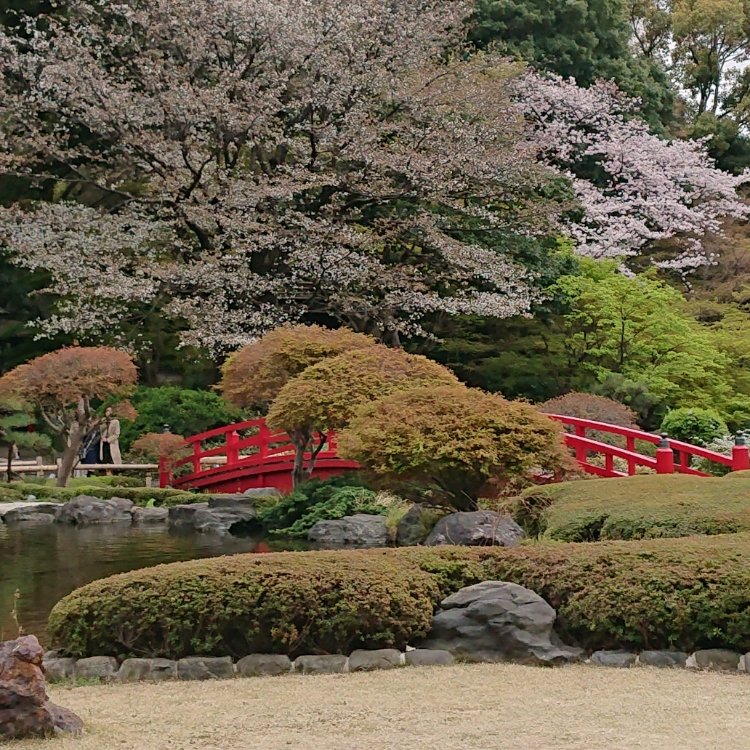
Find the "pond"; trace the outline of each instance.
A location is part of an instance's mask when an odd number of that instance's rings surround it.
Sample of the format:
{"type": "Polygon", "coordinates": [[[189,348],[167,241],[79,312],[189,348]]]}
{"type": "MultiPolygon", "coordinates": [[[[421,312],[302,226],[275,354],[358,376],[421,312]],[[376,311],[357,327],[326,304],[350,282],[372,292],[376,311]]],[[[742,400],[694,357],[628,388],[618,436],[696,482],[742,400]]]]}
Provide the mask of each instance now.
{"type": "Polygon", "coordinates": [[[240,553],[311,548],[303,543],[246,537],[223,536],[190,532],[181,533],[161,527],[93,526],[79,528],[58,524],[34,527],[7,526],[0,522],[0,641],[16,637],[18,630],[13,614],[16,590],[20,593],[17,602],[17,619],[25,633],[34,633],[46,645],[46,625],[48,614],[57,601],[75,589],[93,580],[139,568],[165,563],[240,553]]]}

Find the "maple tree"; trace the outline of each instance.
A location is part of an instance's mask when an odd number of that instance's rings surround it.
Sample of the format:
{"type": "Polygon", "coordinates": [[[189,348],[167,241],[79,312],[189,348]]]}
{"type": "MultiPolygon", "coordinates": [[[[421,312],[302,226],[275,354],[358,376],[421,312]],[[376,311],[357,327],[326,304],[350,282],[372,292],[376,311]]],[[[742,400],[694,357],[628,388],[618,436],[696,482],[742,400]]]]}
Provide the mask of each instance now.
{"type": "Polygon", "coordinates": [[[68,347],[36,358],[11,370],[0,378],[0,393],[16,397],[38,411],[50,429],[61,436],[65,445],[61,466],[58,472],[57,485],[64,487],[74,468],[82,441],[92,422],[93,414],[91,401],[105,399],[111,396],[127,396],[136,384],[137,370],[128,353],[105,347],[68,347]]]}
{"type": "Polygon", "coordinates": [[[343,428],[362,406],[391,393],[423,386],[458,385],[458,379],[450,370],[424,357],[378,345],[362,349],[351,350],[313,365],[291,380],[281,389],[271,405],[268,416],[268,424],[273,428],[287,431],[295,448],[294,483],[298,484],[311,476],[317,456],[325,446],[328,432],[343,428]]]}

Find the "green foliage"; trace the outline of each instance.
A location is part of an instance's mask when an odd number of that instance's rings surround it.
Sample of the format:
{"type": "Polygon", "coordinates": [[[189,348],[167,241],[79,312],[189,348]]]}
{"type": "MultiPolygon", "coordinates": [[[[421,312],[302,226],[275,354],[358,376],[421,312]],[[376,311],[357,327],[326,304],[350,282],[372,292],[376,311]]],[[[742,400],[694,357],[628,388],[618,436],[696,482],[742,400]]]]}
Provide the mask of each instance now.
{"type": "Polygon", "coordinates": [[[30,494],[40,499],[52,502],[65,502],[83,494],[101,499],[109,499],[113,497],[128,499],[138,506],[146,506],[152,499],[158,507],[169,507],[180,504],[186,504],[206,501],[206,495],[178,490],[172,488],[116,486],[108,486],[94,481],[89,484],[82,483],[64,488],[25,482],[11,482],[10,487],[22,493],[24,497],[30,494]]]}
{"type": "Polygon", "coordinates": [[[673,439],[705,447],[714,440],[726,435],[729,431],[727,425],[721,417],[715,410],[685,407],[670,411],[665,417],[661,424],[660,430],[673,439]]]}
{"type": "Polygon", "coordinates": [[[278,502],[259,511],[259,520],[265,529],[275,535],[289,537],[306,537],[309,530],[318,520],[336,520],[355,513],[382,514],[388,509],[374,502],[377,493],[362,485],[362,480],[355,475],[343,475],[325,481],[315,480],[303,483],[290,494],[278,502]]]}
{"type": "Polygon", "coordinates": [[[693,534],[714,535],[750,531],[750,506],[746,486],[747,478],[736,474],[730,474],[723,478],[704,478],[678,475],[664,476],[637,476],[620,479],[606,479],[571,482],[529,489],[507,504],[507,508],[519,524],[531,535],[541,535],[546,539],[571,542],[582,542],[687,536],[693,534]]]}
{"type": "Polygon", "coordinates": [[[137,438],[146,433],[161,433],[166,423],[172,433],[186,437],[239,421],[242,417],[242,413],[229,405],[217,394],[211,391],[185,389],[174,386],[165,386],[154,388],[140,386],[129,399],[138,413],[137,418],[133,421],[121,419],[121,431],[120,446],[126,452],[137,438]]]}
{"type": "Polygon", "coordinates": [[[59,603],[50,615],[49,627],[52,638],[70,654],[139,655],[168,655],[173,658],[197,654],[245,656],[250,653],[348,653],[355,648],[404,647],[414,638],[427,634],[438,589],[430,576],[395,560],[337,553],[291,553],[233,556],[137,571],[96,582],[74,592],[59,603]]]}
{"type": "Polygon", "coordinates": [[[558,425],[527,403],[513,402],[473,389],[453,386],[426,387],[394,394],[378,400],[363,410],[339,436],[342,455],[355,460],[378,477],[385,485],[400,491],[410,491],[460,510],[476,510],[480,494],[495,494],[503,484],[516,477],[524,477],[534,470],[557,472],[566,467],[568,462],[558,425]]]}
{"type": "Polygon", "coordinates": [[[16,488],[0,483],[0,502],[19,502],[24,500],[26,496],[16,489],[16,488]]]}
{"type": "Polygon", "coordinates": [[[161,566],[104,579],[85,586],[62,600],[50,615],[49,627],[55,646],[75,656],[132,655],[176,658],[192,654],[243,656],[248,653],[347,653],[353,648],[416,645],[428,629],[433,609],[444,597],[465,586],[487,580],[507,580],[531,588],[558,610],[556,629],[563,639],[588,649],[613,648],[695,649],[727,646],[743,653],[750,650],[750,533],[712,537],[589,544],[530,545],[513,549],[453,547],[244,555],[161,566]]]}
{"type": "Polygon", "coordinates": [[[731,364],[729,358],[720,351],[710,332],[698,324],[684,309],[684,301],[677,291],[647,274],[630,278],[618,272],[615,264],[587,261],[582,264],[582,275],[561,278],[557,286],[567,296],[569,308],[562,320],[567,358],[603,382],[615,372],[634,382],[643,383],[652,395],[672,406],[714,406],[726,402],[731,392],[728,372],[731,364]]]}
{"type": "Polygon", "coordinates": [[[26,428],[34,423],[34,417],[30,409],[19,400],[14,398],[0,395],[0,450],[3,460],[8,454],[12,455],[13,446],[17,446],[19,450],[25,449],[39,451],[50,449],[50,441],[47,436],[34,432],[29,432],[26,428]]]}
{"type": "Polygon", "coordinates": [[[491,44],[512,56],[529,62],[535,67],[576,79],[581,86],[589,86],[599,78],[615,80],[622,89],[644,101],[643,113],[655,123],[671,119],[673,92],[664,70],[656,60],[636,55],[629,43],[631,34],[629,12],[631,3],[626,0],[590,0],[571,2],[556,0],[478,0],[470,38],[482,48],[491,44]]]}

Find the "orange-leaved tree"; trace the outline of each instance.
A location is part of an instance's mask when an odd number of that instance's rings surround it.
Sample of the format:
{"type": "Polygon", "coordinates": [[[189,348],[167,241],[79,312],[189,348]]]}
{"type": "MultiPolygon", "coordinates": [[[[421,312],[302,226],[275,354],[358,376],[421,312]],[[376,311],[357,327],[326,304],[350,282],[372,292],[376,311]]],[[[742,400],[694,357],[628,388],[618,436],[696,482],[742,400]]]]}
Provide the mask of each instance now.
{"type": "Polygon", "coordinates": [[[492,494],[506,481],[538,471],[556,473],[570,467],[570,458],[563,444],[561,428],[528,403],[509,401],[498,395],[456,385],[445,387],[427,387],[389,395],[361,410],[340,435],[340,455],[357,461],[387,483],[402,490],[415,486],[429,489],[434,500],[448,504],[459,510],[476,510],[482,492],[492,494]]]}
{"type": "Polygon", "coordinates": [[[57,479],[57,485],[64,487],[75,465],[82,441],[91,424],[93,415],[91,404],[92,400],[103,400],[111,396],[126,396],[134,388],[137,378],[137,371],[130,355],[125,352],[107,347],[68,347],[41,356],[15,368],[0,378],[0,392],[11,393],[36,409],[50,428],[62,437],[65,445],[62,462],[57,479]]]}
{"type": "Polygon", "coordinates": [[[266,407],[290,379],[298,375],[311,365],[346,351],[374,346],[376,342],[374,338],[346,329],[329,329],[314,325],[295,325],[276,328],[253,343],[244,347],[230,356],[222,367],[222,378],[219,388],[226,399],[238,407],[266,407]]]}
{"type": "Polygon", "coordinates": [[[298,484],[311,476],[317,456],[326,443],[326,436],[329,431],[342,429],[362,406],[389,393],[408,390],[422,386],[458,385],[459,381],[451,371],[441,365],[422,356],[409,354],[377,344],[369,348],[353,350],[322,361],[308,368],[282,388],[270,408],[268,418],[269,426],[288,432],[295,446],[294,485],[298,484]]]}
{"type": "Polygon", "coordinates": [[[143,434],[132,443],[130,451],[135,457],[153,461],[166,460],[170,468],[174,467],[174,462],[189,455],[189,447],[185,440],[182,436],[168,432],[156,433],[152,432],[143,434]]]}

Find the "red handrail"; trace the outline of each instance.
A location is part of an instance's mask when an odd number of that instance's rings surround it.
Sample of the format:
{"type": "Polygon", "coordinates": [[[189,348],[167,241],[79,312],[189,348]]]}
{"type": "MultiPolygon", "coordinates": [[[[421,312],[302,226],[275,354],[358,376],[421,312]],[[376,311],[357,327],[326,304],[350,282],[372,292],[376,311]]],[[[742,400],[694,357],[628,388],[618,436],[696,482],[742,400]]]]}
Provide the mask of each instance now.
{"type": "MultiPolygon", "coordinates": [[[[750,452],[747,446],[738,442],[729,456],[684,442],[662,437],[633,428],[551,413],[549,417],[566,427],[565,443],[575,453],[578,463],[585,472],[602,477],[622,477],[636,474],[638,467],[648,468],[660,474],[678,473],[696,476],[710,476],[691,467],[693,457],[702,458],[736,471],[750,469],[750,452]],[[609,434],[625,438],[625,447],[609,444],[590,436],[590,432],[609,434]],[[637,450],[638,440],[658,446],[655,456],[642,453],[637,450]],[[615,469],[615,458],[626,462],[627,472],[615,469]],[[603,457],[603,466],[591,462],[594,455],[603,457]]],[[[279,469],[294,456],[295,447],[286,433],[271,432],[264,419],[259,418],[211,430],[186,439],[185,444],[191,454],[175,461],[160,461],[160,486],[189,486],[197,480],[205,480],[222,475],[235,468],[269,467],[279,469]],[[220,466],[204,468],[203,464],[210,458],[223,458],[220,466]],[[175,478],[175,470],[191,464],[192,472],[175,478]],[[222,438],[222,443],[217,446],[204,448],[202,443],[222,438]],[[241,437],[240,432],[255,431],[250,437],[241,437]]],[[[326,445],[317,457],[319,461],[339,461],[335,434],[330,434],[325,437],[326,445]]],[[[342,468],[351,469],[353,462],[342,462],[342,468]]]]}
{"type": "Polygon", "coordinates": [[[691,467],[691,459],[696,456],[721,465],[733,471],[750,469],[750,452],[746,445],[737,444],[730,457],[702,447],[645,432],[637,429],[590,420],[562,415],[550,414],[548,416],[574,432],[566,432],[565,443],[575,452],[578,462],[585,471],[600,476],[615,477],[635,474],[638,466],[649,468],[661,474],[674,472],[696,476],[711,476],[691,467]],[[588,431],[626,437],[626,449],[586,437],[588,431]],[[642,441],[658,446],[655,458],[638,452],[636,448],[636,441],[642,441]],[[627,460],[627,474],[615,470],[613,464],[614,457],[627,460]],[[590,462],[591,453],[603,455],[606,463],[604,468],[590,462]]]}

